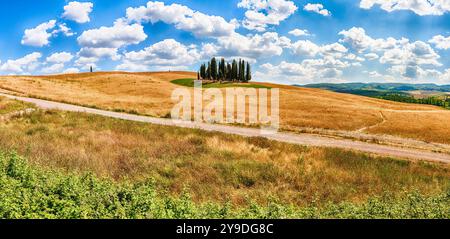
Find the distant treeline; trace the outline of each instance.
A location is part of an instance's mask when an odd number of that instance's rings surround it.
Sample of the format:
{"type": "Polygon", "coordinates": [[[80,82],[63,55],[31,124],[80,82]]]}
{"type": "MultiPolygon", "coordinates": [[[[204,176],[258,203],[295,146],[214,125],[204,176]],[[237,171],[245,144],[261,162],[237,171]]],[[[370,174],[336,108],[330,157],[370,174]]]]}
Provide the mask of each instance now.
{"type": "Polygon", "coordinates": [[[416,98],[407,92],[416,90],[423,91],[435,91],[444,93],[450,91],[450,85],[420,84],[387,83],[346,83],[340,84],[322,83],[320,84],[310,84],[301,87],[316,88],[330,90],[335,92],[353,94],[399,102],[419,104],[433,105],[450,109],[450,97],[442,95],[440,96],[431,96],[423,98],[416,98]]]}
{"type": "Polygon", "coordinates": [[[212,58],[208,63],[202,64],[199,71],[197,76],[198,80],[226,81],[233,82],[249,82],[252,78],[251,67],[249,63],[243,60],[239,59],[239,61],[235,60],[231,62],[226,62],[224,58],[220,59],[219,62],[216,58],[212,58]]]}
{"type": "Polygon", "coordinates": [[[394,101],[401,102],[418,104],[422,104],[433,105],[442,107],[446,108],[450,108],[450,98],[444,97],[446,98],[434,97],[420,98],[416,98],[412,96],[400,94],[387,94],[389,95],[378,96],[377,98],[394,101]]]}
{"type": "Polygon", "coordinates": [[[371,91],[394,92],[420,91],[450,92],[450,85],[423,84],[416,84],[394,83],[343,83],[339,84],[323,83],[318,84],[310,84],[303,86],[310,88],[318,88],[330,90],[335,91],[357,91],[361,90],[364,91],[368,90],[371,91]]]}

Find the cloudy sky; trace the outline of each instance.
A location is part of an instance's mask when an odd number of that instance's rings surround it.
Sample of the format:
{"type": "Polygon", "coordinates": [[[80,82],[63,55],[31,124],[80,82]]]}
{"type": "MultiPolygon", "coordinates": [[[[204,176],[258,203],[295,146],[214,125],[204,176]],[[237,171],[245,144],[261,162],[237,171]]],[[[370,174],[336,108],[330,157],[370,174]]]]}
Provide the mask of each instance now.
{"type": "Polygon", "coordinates": [[[259,81],[268,81],[290,84],[296,83],[301,84],[323,82],[398,82],[450,84],[450,0],[221,0],[179,0],[173,1],[107,0],[74,1],[54,0],[4,0],[0,9],[0,75],[48,74],[87,71],[91,65],[97,70],[150,71],[159,70],[197,70],[199,65],[210,57],[243,58],[253,63],[254,78],[259,81]]]}

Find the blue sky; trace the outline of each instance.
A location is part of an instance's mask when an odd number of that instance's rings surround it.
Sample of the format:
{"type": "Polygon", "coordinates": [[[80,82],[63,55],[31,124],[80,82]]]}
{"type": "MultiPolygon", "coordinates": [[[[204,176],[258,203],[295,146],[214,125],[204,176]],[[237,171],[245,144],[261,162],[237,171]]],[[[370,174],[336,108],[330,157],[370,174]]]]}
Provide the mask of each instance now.
{"type": "Polygon", "coordinates": [[[85,72],[92,66],[97,70],[151,71],[156,70],[197,70],[199,64],[214,56],[228,59],[243,58],[252,62],[255,80],[292,84],[301,84],[323,82],[397,82],[450,84],[450,0],[276,0],[234,0],[230,1],[208,0],[145,1],[141,0],[102,0],[80,1],[48,0],[23,0],[19,1],[3,1],[0,10],[0,75],[55,74],[65,72],[85,72]]]}

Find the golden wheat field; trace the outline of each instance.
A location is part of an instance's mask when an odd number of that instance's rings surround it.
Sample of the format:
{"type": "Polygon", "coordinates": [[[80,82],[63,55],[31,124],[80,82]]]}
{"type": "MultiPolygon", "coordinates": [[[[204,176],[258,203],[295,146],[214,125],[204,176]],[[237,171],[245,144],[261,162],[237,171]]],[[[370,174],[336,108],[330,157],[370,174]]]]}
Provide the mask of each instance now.
{"type": "MultiPolygon", "coordinates": [[[[450,143],[450,130],[443,124],[450,119],[450,111],[431,106],[399,103],[353,95],[337,93],[318,89],[310,89],[264,83],[258,83],[266,86],[280,88],[280,116],[282,129],[303,132],[316,129],[355,132],[362,132],[374,134],[400,136],[429,142],[450,143]]],[[[174,104],[171,99],[171,94],[174,89],[181,87],[170,82],[173,80],[184,78],[195,78],[197,74],[190,72],[164,72],[142,73],[110,72],[71,74],[62,75],[29,77],[25,76],[12,76],[0,77],[0,87],[3,91],[28,96],[111,110],[130,112],[166,118],[174,104]]]]}

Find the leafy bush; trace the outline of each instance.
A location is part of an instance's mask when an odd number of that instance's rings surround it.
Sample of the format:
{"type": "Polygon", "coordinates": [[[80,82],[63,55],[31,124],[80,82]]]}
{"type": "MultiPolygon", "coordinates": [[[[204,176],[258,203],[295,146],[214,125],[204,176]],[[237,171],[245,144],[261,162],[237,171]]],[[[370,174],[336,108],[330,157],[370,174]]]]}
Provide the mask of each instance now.
{"type": "Polygon", "coordinates": [[[410,193],[400,199],[395,199],[389,196],[374,198],[363,204],[353,204],[349,203],[331,204],[321,207],[310,206],[301,208],[290,205],[285,205],[274,198],[266,205],[261,205],[251,202],[247,206],[239,208],[228,203],[221,205],[215,203],[197,204],[189,197],[188,189],[181,195],[177,197],[170,196],[157,192],[152,181],[140,183],[116,183],[109,180],[97,178],[91,174],[78,175],[40,169],[36,167],[31,167],[25,160],[14,153],[8,153],[0,152],[0,218],[450,218],[450,191],[437,196],[424,196],[418,193],[410,193]]]}

